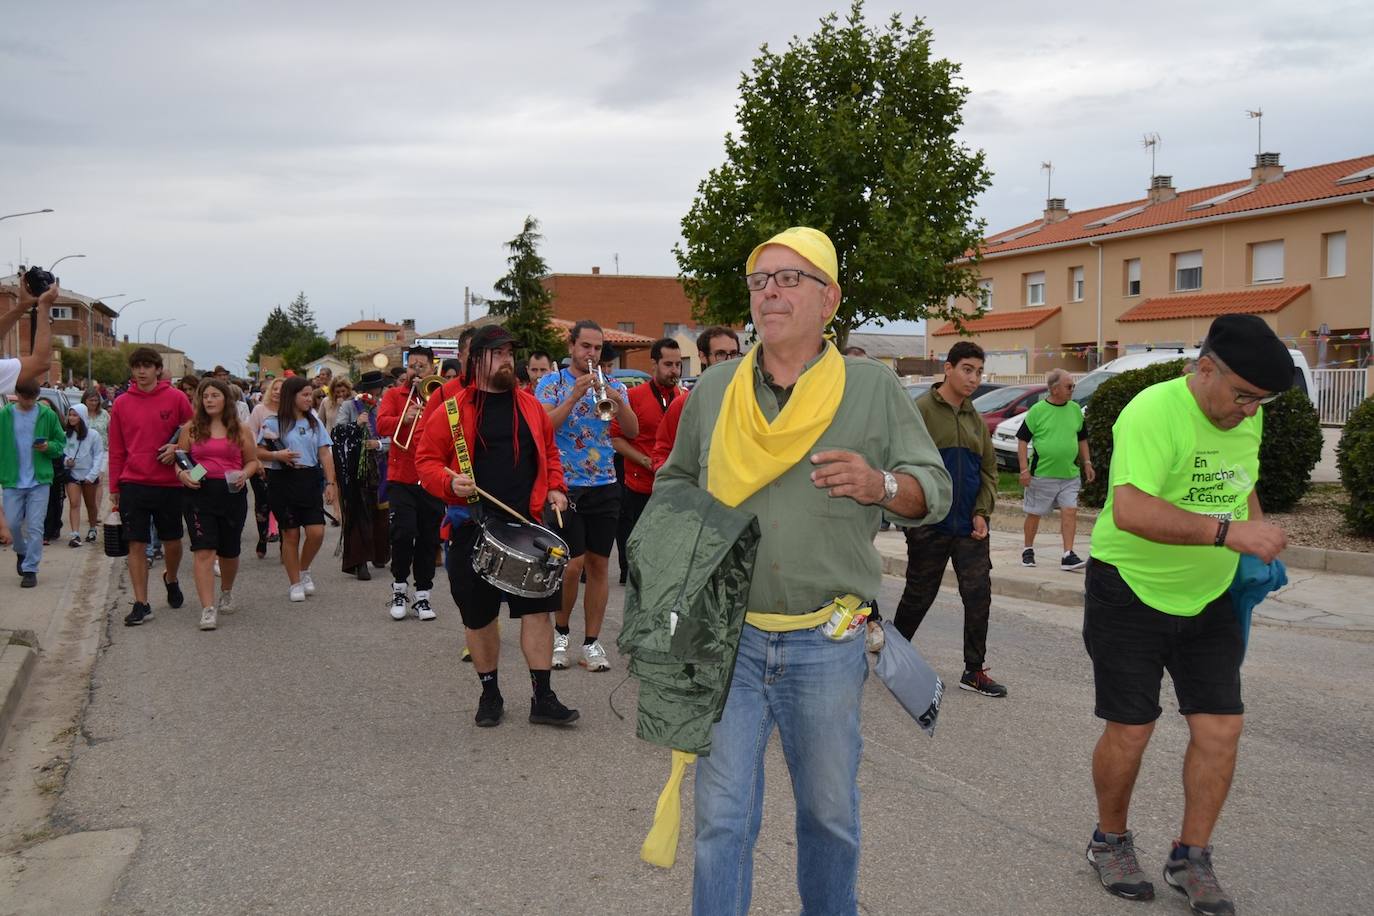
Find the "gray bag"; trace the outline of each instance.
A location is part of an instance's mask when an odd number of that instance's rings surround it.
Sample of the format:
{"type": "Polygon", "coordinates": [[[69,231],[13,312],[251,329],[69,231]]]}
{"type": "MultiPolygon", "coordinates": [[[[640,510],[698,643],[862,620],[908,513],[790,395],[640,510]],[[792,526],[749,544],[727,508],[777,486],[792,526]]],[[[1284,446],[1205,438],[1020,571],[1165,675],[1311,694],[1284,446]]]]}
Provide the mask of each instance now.
{"type": "Polygon", "coordinates": [[[895,627],[889,620],[882,621],[885,640],[874,669],[876,674],[898,701],[928,735],[933,735],[944,690],[943,682],[911,643],[895,627]]]}

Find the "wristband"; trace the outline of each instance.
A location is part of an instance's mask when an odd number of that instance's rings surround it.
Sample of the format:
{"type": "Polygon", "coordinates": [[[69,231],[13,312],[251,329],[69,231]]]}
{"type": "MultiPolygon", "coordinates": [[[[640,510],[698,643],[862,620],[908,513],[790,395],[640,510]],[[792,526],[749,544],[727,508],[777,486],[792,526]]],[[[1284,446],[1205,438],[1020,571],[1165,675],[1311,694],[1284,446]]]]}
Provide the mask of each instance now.
{"type": "Polygon", "coordinates": [[[1224,547],[1231,522],[1230,517],[1219,520],[1217,532],[1214,542],[1214,546],[1219,547],[1224,547]]]}

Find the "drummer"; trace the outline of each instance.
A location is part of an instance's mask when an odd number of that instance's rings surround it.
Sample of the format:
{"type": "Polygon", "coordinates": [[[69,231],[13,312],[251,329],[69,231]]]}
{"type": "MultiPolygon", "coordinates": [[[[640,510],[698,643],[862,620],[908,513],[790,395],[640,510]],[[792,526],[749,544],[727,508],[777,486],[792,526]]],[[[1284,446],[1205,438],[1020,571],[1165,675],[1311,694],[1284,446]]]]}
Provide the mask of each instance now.
{"type": "MultiPolygon", "coordinates": [[[[489,325],[478,330],[472,340],[463,376],[472,383],[465,388],[460,378],[447,382],[431,404],[417,437],[415,463],[422,487],[448,504],[465,504],[480,484],[486,494],[528,517],[541,518],[546,505],[566,513],[568,506],[565,482],[552,427],[539,400],[516,385],[513,349],[517,342],[503,326],[489,325]],[[467,466],[458,459],[454,440],[461,435],[471,456],[467,466]],[[460,430],[448,422],[447,403],[452,398],[461,418],[460,430]]],[[[530,723],[566,726],[578,719],[580,713],[561,704],[550,685],[554,629],[549,615],[561,606],[561,589],[544,598],[530,598],[504,593],[474,572],[472,560],[481,535],[481,519],[502,520],[510,517],[484,497],[475,502],[470,520],[454,529],[449,542],[447,565],[451,593],[463,619],[467,643],[482,689],[474,721],[482,728],[499,724],[505,705],[498,685],[499,635],[496,623],[500,602],[505,598],[512,617],[521,620],[521,645],[533,684],[530,723]]]]}

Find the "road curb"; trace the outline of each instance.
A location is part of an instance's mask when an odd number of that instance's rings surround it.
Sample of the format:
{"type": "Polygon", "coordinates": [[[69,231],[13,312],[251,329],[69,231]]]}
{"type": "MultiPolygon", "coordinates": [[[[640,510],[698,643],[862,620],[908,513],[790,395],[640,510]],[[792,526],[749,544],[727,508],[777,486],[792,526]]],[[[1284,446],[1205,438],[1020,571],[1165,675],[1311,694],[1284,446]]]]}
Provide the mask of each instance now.
{"type": "Polygon", "coordinates": [[[38,642],[35,634],[28,630],[0,630],[0,745],[4,742],[12,718],[22,700],[25,689],[36,665],[38,656],[38,642]]]}
{"type": "MultiPolygon", "coordinates": [[[[1081,584],[1074,586],[1064,586],[999,575],[995,571],[991,576],[991,593],[998,595],[1069,607],[1081,607],[1083,602],[1083,588],[1081,584]]],[[[906,557],[882,553],[882,570],[884,574],[905,579],[906,557]]],[[[942,587],[957,588],[957,578],[952,568],[947,568],[942,578],[942,587]]]]}

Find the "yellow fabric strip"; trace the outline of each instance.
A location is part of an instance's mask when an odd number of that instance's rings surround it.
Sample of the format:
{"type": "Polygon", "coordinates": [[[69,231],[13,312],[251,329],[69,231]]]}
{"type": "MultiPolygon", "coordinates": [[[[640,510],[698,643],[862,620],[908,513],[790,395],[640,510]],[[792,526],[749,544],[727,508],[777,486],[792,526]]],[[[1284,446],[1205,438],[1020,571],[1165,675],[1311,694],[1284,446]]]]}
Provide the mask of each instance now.
{"type": "Polygon", "coordinates": [[[754,373],[759,346],[748,352],[728,385],[712,432],[706,489],[725,504],[734,507],[805,458],[835,417],[845,389],[845,361],[833,344],[826,340],[822,357],[801,375],[781,412],[770,424],[759,407],[754,388],[754,373]]]}
{"type": "Polygon", "coordinates": [[[653,825],[641,848],[641,860],[658,867],[669,868],[674,864],[680,831],[681,785],[685,775],[686,766],[696,760],[697,755],[673,749],[670,776],[658,799],[653,825]]]}
{"type": "Polygon", "coordinates": [[[746,624],[767,632],[787,632],[813,628],[826,622],[833,613],[834,605],[832,604],[809,614],[795,615],[754,612],[747,612],[745,619],[746,624]]]}

